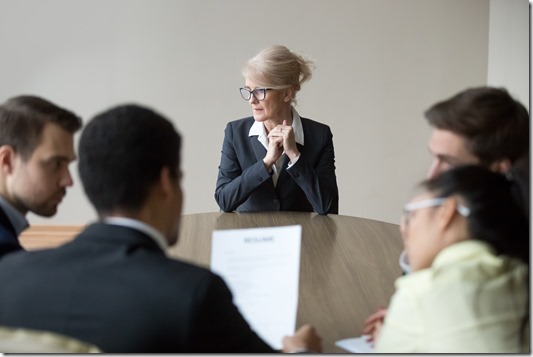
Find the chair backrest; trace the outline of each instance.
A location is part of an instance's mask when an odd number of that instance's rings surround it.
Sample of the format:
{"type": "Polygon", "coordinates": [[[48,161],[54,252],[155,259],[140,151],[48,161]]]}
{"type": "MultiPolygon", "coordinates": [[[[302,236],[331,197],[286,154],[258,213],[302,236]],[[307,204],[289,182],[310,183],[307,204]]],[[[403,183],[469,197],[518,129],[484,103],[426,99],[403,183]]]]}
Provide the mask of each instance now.
{"type": "Polygon", "coordinates": [[[15,328],[0,326],[0,352],[5,353],[98,353],[102,352],[99,348],[91,344],[79,340],[75,338],[47,331],[40,331],[21,328],[15,328]]]}

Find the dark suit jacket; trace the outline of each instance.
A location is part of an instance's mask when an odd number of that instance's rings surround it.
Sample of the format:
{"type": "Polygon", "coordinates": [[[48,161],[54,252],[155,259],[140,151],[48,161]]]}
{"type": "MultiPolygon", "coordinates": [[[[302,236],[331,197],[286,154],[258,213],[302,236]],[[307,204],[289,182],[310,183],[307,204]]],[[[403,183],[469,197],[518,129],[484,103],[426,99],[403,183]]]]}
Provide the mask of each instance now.
{"type": "Polygon", "coordinates": [[[7,216],[2,208],[0,208],[0,258],[6,254],[21,250],[23,249],[18,240],[16,232],[11,222],[7,216]]]}
{"type": "Polygon", "coordinates": [[[142,232],[124,227],[102,224],[95,224],[90,226],[73,241],[55,249],[7,255],[0,262],[0,325],[15,326],[62,333],[96,345],[105,352],[114,353],[209,352],[274,352],[250,328],[232,301],[232,296],[223,280],[208,270],[180,261],[167,258],[156,243],[142,232]]]}
{"type": "Polygon", "coordinates": [[[221,209],[226,212],[237,211],[314,211],[320,214],[338,213],[338,189],[336,180],[334,150],[331,131],[328,126],[306,118],[301,118],[305,142],[304,146],[297,144],[300,153],[300,158],[290,169],[286,169],[288,161],[286,155],[276,186],[262,161],[267,152],[263,145],[257,140],[257,136],[249,136],[249,131],[254,122],[253,116],[228,123],[226,128],[215,194],[215,198],[221,209]]]}

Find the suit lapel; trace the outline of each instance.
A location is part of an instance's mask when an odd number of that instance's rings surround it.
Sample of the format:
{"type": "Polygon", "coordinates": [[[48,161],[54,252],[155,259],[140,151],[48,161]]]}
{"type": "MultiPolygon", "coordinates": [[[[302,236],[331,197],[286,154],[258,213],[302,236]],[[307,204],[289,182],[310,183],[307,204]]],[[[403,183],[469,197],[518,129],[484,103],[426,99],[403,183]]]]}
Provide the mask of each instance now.
{"type": "MultiPolygon", "coordinates": [[[[288,175],[287,170],[287,166],[289,162],[289,160],[288,156],[284,154],[282,157],[283,159],[281,167],[281,169],[276,186],[280,186],[281,183],[285,180],[288,175]]],[[[301,145],[297,143],[297,148],[301,155],[303,154],[304,150],[304,146],[301,145]]],[[[301,156],[299,160],[302,159],[301,156]]]]}
{"type": "Polygon", "coordinates": [[[286,169],[289,161],[289,159],[287,155],[283,154],[282,157],[282,163],[280,167],[280,170],[278,178],[277,185],[275,186],[279,186],[280,184],[285,178],[288,174],[286,169]]]}
{"type": "Polygon", "coordinates": [[[18,240],[15,229],[13,225],[3,210],[4,209],[0,209],[0,256],[5,254],[23,249],[18,240]]]}
{"type": "Polygon", "coordinates": [[[263,145],[258,141],[258,137],[256,136],[250,136],[249,138],[251,146],[252,146],[257,161],[262,161],[265,156],[267,151],[263,145]]]}
{"type": "Polygon", "coordinates": [[[3,209],[0,208],[0,225],[1,225],[7,229],[12,235],[16,237],[16,233],[15,229],[13,225],[7,216],[3,209]]]}

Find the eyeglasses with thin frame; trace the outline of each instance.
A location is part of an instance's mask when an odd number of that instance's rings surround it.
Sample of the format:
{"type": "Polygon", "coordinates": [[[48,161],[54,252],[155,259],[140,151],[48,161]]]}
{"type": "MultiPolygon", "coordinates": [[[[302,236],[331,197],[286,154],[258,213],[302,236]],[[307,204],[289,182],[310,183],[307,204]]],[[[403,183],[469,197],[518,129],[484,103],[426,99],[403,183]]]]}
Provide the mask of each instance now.
{"type": "MultiPolygon", "coordinates": [[[[405,225],[408,225],[413,212],[420,209],[432,207],[441,206],[448,199],[441,197],[439,198],[435,198],[424,200],[412,202],[405,205],[403,209],[403,213],[402,217],[404,221],[405,225]]],[[[465,217],[469,216],[470,212],[470,209],[461,204],[458,204],[456,210],[457,208],[458,213],[465,217]]]]}
{"type": "Polygon", "coordinates": [[[263,101],[266,97],[266,96],[267,91],[274,89],[272,88],[256,88],[253,90],[243,87],[240,88],[240,93],[243,99],[247,101],[251,99],[252,94],[258,101],[263,101]]]}

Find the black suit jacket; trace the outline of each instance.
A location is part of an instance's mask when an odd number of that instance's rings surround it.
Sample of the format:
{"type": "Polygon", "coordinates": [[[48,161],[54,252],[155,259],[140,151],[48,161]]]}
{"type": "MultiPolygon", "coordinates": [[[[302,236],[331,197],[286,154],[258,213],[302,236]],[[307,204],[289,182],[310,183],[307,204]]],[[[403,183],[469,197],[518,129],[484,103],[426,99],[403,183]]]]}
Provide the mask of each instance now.
{"type": "Polygon", "coordinates": [[[21,250],[23,249],[18,240],[16,232],[11,222],[7,216],[2,208],[0,206],[0,258],[6,254],[21,250]]]}
{"type": "Polygon", "coordinates": [[[166,257],[156,243],[142,232],[125,227],[102,224],[95,224],[90,226],[73,241],[55,249],[7,255],[0,262],[0,325],[46,330],[72,336],[96,345],[105,352],[114,353],[209,352],[274,352],[250,328],[232,301],[232,295],[221,278],[206,269],[166,257]]]}
{"type": "Polygon", "coordinates": [[[338,213],[338,189],[336,180],[334,150],[331,132],[329,126],[305,118],[301,118],[305,141],[305,146],[297,144],[300,154],[300,158],[290,169],[286,169],[288,161],[286,155],[276,186],[262,161],[267,152],[263,145],[257,140],[257,136],[249,136],[249,131],[254,122],[253,116],[231,122],[226,127],[215,194],[215,198],[220,208],[225,212],[238,211],[314,211],[320,214],[338,213]]]}

